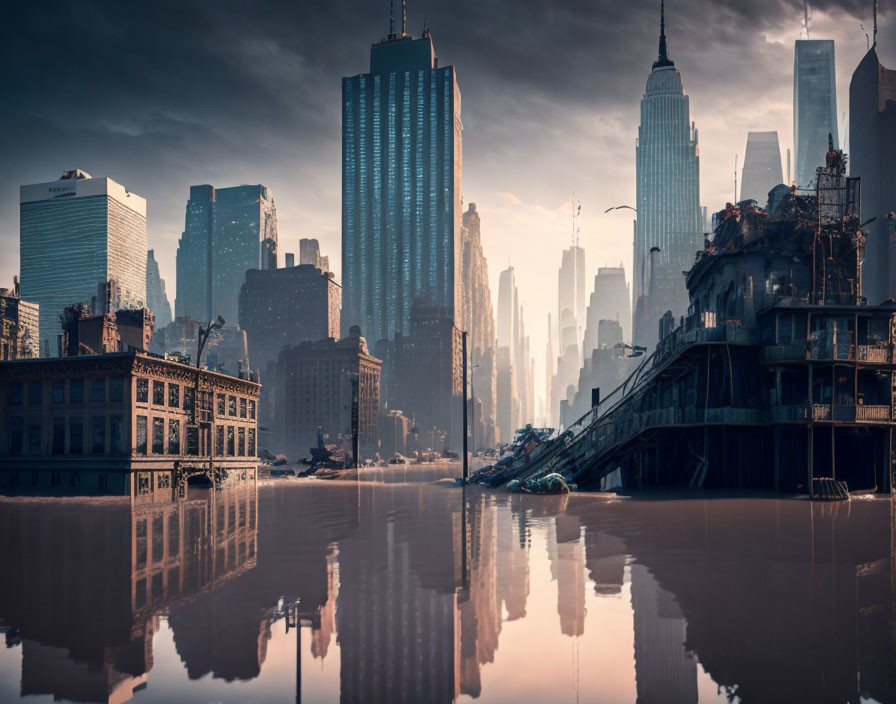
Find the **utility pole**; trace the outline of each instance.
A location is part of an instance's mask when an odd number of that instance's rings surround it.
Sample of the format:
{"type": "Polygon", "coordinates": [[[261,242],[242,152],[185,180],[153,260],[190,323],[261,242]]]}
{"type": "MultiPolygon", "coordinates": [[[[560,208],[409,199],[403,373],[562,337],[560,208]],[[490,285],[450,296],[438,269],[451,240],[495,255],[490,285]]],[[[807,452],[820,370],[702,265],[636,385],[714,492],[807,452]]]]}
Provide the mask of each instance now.
{"type": "Polygon", "coordinates": [[[468,376],[467,343],[467,332],[462,330],[462,343],[463,365],[462,381],[463,387],[463,478],[465,482],[468,478],[469,474],[468,443],[468,396],[467,392],[468,376]]]}
{"type": "Polygon", "coordinates": [[[350,378],[351,386],[351,420],[352,442],[352,464],[355,469],[360,467],[359,457],[360,453],[359,422],[359,374],[352,374],[350,378]]]}
{"type": "MultiPolygon", "coordinates": [[[[201,356],[212,330],[221,329],[225,324],[223,317],[219,315],[216,320],[209,322],[204,329],[200,325],[197,330],[197,347],[196,370],[191,418],[188,428],[194,429],[196,433],[196,450],[198,454],[202,454],[201,448],[203,432],[207,424],[208,430],[207,446],[208,458],[208,479],[214,483],[214,470],[213,465],[214,459],[215,427],[214,398],[212,394],[211,403],[207,419],[200,416],[197,421],[197,411],[200,400],[201,356]]],[[[189,438],[187,443],[189,451],[189,438]]]]}

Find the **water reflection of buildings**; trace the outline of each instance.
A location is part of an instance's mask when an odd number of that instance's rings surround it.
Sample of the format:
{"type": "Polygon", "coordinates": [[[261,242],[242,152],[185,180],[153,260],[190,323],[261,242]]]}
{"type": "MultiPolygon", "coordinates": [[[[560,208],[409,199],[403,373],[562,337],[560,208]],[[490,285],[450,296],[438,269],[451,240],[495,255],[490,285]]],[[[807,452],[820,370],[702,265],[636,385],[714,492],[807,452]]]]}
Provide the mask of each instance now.
{"type": "Polygon", "coordinates": [[[186,498],[177,498],[171,489],[132,499],[102,499],[87,505],[73,500],[4,500],[0,512],[0,563],[7,567],[0,585],[0,621],[22,641],[21,695],[52,694],[54,698],[85,702],[124,702],[146,683],[146,674],[153,666],[151,645],[159,613],[215,588],[254,565],[256,544],[255,483],[234,479],[221,492],[188,489],[186,498]]]}
{"type": "Polygon", "coordinates": [[[235,482],[219,492],[189,488],[185,499],[157,493],[116,501],[3,501],[0,505],[0,564],[17,566],[0,583],[0,622],[22,646],[21,694],[46,694],[77,701],[126,701],[138,688],[151,687],[152,639],[166,613],[177,653],[191,679],[253,680],[261,674],[280,618],[311,637],[298,652],[296,688],[301,697],[301,657],[339,658],[342,701],[452,701],[461,695],[492,698],[485,671],[505,672],[498,656],[506,622],[545,612],[532,604],[530,560],[547,558],[557,591],[556,621],[547,632],[579,639],[604,637],[586,617],[595,597],[614,599],[628,609],[626,581],[630,583],[637,698],[639,702],[697,700],[698,663],[714,681],[744,702],[896,700],[896,662],[893,641],[893,507],[880,499],[832,507],[793,501],[604,501],[585,496],[537,497],[467,491],[465,507],[458,492],[421,484],[317,483],[256,490],[253,482],[235,482]]]}
{"type": "Polygon", "coordinates": [[[744,702],[823,702],[896,701],[896,645],[894,641],[894,507],[890,500],[873,500],[833,505],[787,500],[708,500],[623,502],[604,504],[570,502],[569,511],[578,514],[583,522],[622,540],[633,560],[631,579],[638,701],[697,701],[693,653],[711,678],[726,692],[744,702]]]}

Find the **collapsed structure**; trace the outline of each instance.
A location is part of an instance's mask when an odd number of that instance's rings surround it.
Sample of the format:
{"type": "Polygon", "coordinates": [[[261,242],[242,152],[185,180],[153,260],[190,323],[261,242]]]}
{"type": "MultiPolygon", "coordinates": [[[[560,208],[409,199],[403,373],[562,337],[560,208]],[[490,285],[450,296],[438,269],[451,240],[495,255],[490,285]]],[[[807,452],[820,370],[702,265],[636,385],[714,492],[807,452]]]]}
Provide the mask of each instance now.
{"type": "Polygon", "coordinates": [[[641,490],[649,487],[748,488],[827,495],[848,490],[890,491],[893,455],[894,327],[896,304],[893,300],[870,306],[862,295],[861,269],[865,238],[860,226],[860,179],[846,177],[846,156],[830,147],[825,167],[819,168],[815,195],[803,196],[782,185],[771,190],[766,210],[751,200],[728,206],[714,217],[715,228],[686,277],[690,303],[687,316],[676,322],[669,313],[659,321],[659,345],[626,382],[551,443],[553,447],[517,476],[523,479],[558,472],[580,484],[641,490]]]}

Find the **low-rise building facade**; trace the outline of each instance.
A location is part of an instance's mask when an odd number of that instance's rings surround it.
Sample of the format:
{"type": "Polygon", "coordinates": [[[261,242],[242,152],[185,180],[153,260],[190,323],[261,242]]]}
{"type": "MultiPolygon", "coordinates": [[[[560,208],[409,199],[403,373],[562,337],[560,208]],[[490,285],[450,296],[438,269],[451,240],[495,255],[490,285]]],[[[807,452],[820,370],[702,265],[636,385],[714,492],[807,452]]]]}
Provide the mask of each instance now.
{"type": "Polygon", "coordinates": [[[0,362],[0,485],[28,482],[31,476],[47,470],[58,472],[53,481],[88,484],[108,481],[109,472],[157,472],[156,482],[176,484],[197,473],[219,481],[230,470],[255,470],[257,463],[257,404],[259,383],[197,368],[133,350],[119,353],[0,362]],[[199,404],[195,403],[198,388],[199,404]]]}
{"type": "Polygon", "coordinates": [[[352,326],[348,336],[340,340],[331,338],[284,348],[278,357],[276,411],[277,423],[276,446],[293,459],[306,456],[311,446],[316,445],[318,431],[330,437],[326,441],[343,445],[349,451],[352,431],[352,383],[356,380],[358,384],[358,428],[362,457],[370,457],[376,450],[380,400],[380,376],[382,361],[372,356],[358,326],[352,326]]]}

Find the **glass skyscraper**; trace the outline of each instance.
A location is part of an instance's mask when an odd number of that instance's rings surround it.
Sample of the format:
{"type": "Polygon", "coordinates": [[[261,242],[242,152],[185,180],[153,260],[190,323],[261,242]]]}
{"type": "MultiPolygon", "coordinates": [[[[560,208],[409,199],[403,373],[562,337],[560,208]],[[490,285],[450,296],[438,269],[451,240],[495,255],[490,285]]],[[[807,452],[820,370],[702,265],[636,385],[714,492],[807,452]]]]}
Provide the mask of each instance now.
{"type": "Polygon", "coordinates": [[[769,191],[776,186],[783,183],[783,179],[778,135],[776,131],[750,131],[748,135],[743,165],[740,194],[737,198],[741,201],[751,199],[756,200],[759,206],[764,208],[767,204],[769,191]]]}
{"type": "Polygon", "coordinates": [[[891,297],[896,297],[896,230],[892,229],[895,222],[887,215],[896,210],[896,70],[884,68],[876,53],[876,41],[855,70],[850,85],[849,167],[851,176],[861,178],[861,216],[863,221],[875,219],[866,225],[867,238],[865,256],[862,271],[862,289],[870,304],[877,304],[891,297]]]}
{"type": "Polygon", "coordinates": [[[118,281],[122,307],[143,307],[146,300],[146,254],[147,250],[146,201],[109,178],[94,178],[82,170],[65,171],[58,181],[20,186],[20,244],[21,298],[40,306],[39,335],[43,351],[54,356],[58,353],[58,337],[61,332],[60,317],[66,305],[89,301],[96,295],[98,283],[114,278],[118,281]]]}
{"type": "Polygon", "coordinates": [[[676,318],[687,312],[688,298],[683,273],[693,265],[696,252],[703,249],[702,220],[699,204],[699,175],[698,134],[689,117],[689,99],[684,91],[680,73],[667,54],[664,18],[661,10],[661,30],[658,59],[654,62],[641,103],[641,118],[636,149],[637,193],[637,219],[635,223],[633,262],[634,298],[636,302],[634,336],[637,345],[651,345],[656,342],[657,318],[647,304],[649,295],[661,303],[659,315],[670,309],[676,318]],[[660,248],[651,254],[651,248],[660,248]]]}
{"type": "Polygon", "coordinates": [[[814,188],[817,167],[825,166],[825,156],[828,150],[828,135],[832,136],[834,149],[839,149],[837,121],[834,40],[796,40],[794,58],[793,133],[796,165],[795,182],[799,188],[814,188]]]}
{"type": "Polygon", "coordinates": [[[235,325],[238,319],[238,295],[248,269],[276,269],[277,241],[276,208],[271,190],[263,185],[247,185],[217,189],[209,185],[199,185],[190,187],[190,198],[186,207],[185,228],[179,243],[177,255],[177,287],[175,305],[175,316],[188,316],[200,321],[207,321],[221,315],[227,323],[235,325]]]}
{"type": "Polygon", "coordinates": [[[370,72],[343,79],[343,198],[342,202],[343,330],[357,323],[371,342],[394,338],[395,333],[409,334],[410,309],[417,298],[441,307],[451,315],[460,308],[458,278],[461,217],[460,191],[461,169],[461,98],[453,66],[439,67],[428,31],[418,40],[402,31],[371,47],[370,72]]]}

